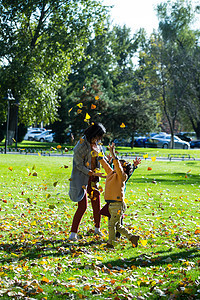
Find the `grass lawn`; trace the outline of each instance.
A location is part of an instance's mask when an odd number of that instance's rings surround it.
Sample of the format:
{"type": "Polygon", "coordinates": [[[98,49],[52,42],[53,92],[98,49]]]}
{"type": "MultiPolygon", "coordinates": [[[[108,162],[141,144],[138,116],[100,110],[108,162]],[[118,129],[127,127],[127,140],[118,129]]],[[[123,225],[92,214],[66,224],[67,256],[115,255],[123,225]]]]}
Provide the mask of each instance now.
{"type": "MultiPolygon", "coordinates": [[[[107,218],[102,218],[102,230],[105,236],[101,238],[94,235],[94,229],[91,206],[89,202],[87,211],[83,218],[79,232],[81,239],[75,243],[68,241],[72,218],[76,208],[76,204],[72,203],[68,196],[69,181],[72,164],[72,158],[60,156],[5,155],[0,154],[0,296],[4,299],[111,299],[119,300],[124,299],[200,299],[200,161],[196,160],[174,161],[143,160],[127,184],[126,195],[127,209],[124,222],[131,231],[141,236],[138,248],[133,248],[129,241],[122,237],[116,243],[114,250],[106,250],[105,245],[108,237],[107,224],[107,218]]],[[[148,155],[156,155],[155,150],[148,155]]],[[[104,189],[104,180],[100,183],[104,189]]],[[[102,206],[104,202],[102,193],[102,206]]]]}

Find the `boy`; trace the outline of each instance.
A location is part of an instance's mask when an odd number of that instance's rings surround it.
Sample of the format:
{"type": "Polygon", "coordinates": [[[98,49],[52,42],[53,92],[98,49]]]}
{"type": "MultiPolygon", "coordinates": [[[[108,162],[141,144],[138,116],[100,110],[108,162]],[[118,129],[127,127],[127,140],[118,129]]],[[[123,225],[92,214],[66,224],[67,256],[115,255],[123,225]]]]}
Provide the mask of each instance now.
{"type": "Polygon", "coordinates": [[[108,222],[109,235],[109,239],[107,245],[108,248],[114,248],[113,243],[115,239],[116,234],[116,230],[121,234],[126,236],[130,240],[134,247],[137,247],[138,245],[139,236],[136,236],[130,233],[121,223],[121,219],[126,209],[126,205],[124,201],[124,197],[125,183],[132,172],[131,165],[130,163],[124,162],[122,166],[118,159],[115,155],[115,150],[114,152],[115,145],[113,142],[112,145],[109,145],[109,150],[113,160],[114,170],[113,170],[103,157],[99,157],[99,161],[105,170],[107,174],[105,186],[105,191],[104,196],[105,200],[108,204],[108,208],[110,215],[108,222]]]}

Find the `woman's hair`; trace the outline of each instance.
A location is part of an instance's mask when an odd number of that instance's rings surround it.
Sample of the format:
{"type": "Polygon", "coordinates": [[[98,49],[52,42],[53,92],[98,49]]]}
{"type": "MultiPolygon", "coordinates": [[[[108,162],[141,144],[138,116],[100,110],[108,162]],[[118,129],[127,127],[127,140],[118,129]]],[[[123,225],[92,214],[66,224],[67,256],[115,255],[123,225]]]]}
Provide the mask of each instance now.
{"type": "Polygon", "coordinates": [[[106,130],[104,126],[100,123],[92,123],[92,125],[87,128],[84,133],[88,141],[91,142],[92,138],[96,138],[97,137],[101,138],[106,132],[106,130]]]}
{"type": "Polygon", "coordinates": [[[124,171],[128,176],[127,181],[129,179],[133,172],[133,167],[131,163],[124,160],[120,160],[120,162],[121,164],[124,169],[124,171]]]}

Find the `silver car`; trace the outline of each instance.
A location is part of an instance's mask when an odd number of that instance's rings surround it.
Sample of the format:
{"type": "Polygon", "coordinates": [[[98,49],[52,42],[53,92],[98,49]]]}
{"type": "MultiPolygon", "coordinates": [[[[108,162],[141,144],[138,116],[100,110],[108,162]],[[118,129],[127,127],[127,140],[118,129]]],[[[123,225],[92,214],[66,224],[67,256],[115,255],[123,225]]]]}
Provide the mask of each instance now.
{"type": "MultiPolygon", "coordinates": [[[[159,133],[161,134],[154,135],[151,139],[151,140],[156,147],[161,148],[170,148],[171,135],[169,134],[163,133],[159,133]]],[[[188,149],[190,148],[190,144],[187,142],[180,139],[179,137],[175,136],[174,137],[174,148],[179,149],[188,149]]]]}

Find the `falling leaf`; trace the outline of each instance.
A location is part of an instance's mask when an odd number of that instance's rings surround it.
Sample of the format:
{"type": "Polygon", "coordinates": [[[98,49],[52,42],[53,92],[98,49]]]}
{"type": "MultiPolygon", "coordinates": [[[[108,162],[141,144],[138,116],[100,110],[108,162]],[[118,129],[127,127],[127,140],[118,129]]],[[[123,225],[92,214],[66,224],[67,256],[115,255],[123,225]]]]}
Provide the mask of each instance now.
{"type": "Polygon", "coordinates": [[[96,105],[92,104],[91,105],[91,109],[96,109],[96,105]]]}
{"type": "Polygon", "coordinates": [[[38,155],[41,156],[41,155],[38,151],[38,155]]]}
{"type": "Polygon", "coordinates": [[[8,168],[11,172],[13,169],[13,167],[11,166],[8,168]]]}
{"type": "Polygon", "coordinates": [[[76,105],[80,108],[84,107],[83,106],[83,103],[79,103],[76,105]]]}
{"type": "Polygon", "coordinates": [[[66,165],[64,165],[65,170],[67,168],[69,167],[66,165]]]}
{"type": "Polygon", "coordinates": [[[125,128],[126,126],[123,122],[120,126],[120,128],[125,128]]]}
{"type": "Polygon", "coordinates": [[[79,109],[77,111],[78,114],[82,113],[82,111],[83,110],[79,109]]]}
{"type": "Polygon", "coordinates": [[[156,157],[151,157],[151,159],[154,163],[156,161],[156,157]]]}
{"type": "Polygon", "coordinates": [[[64,151],[67,152],[69,151],[68,148],[65,147],[64,151]]]}
{"type": "Polygon", "coordinates": [[[99,96],[95,96],[95,100],[99,100],[99,96]]]}
{"type": "Polygon", "coordinates": [[[61,149],[63,147],[61,145],[57,145],[57,149],[61,149]]]}
{"type": "Polygon", "coordinates": [[[13,138],[11,139],[15,142],[17,141],[13,138]]]}
{"type": "Polygon", "coordinates": [[[148,154],[144,154],[143,157],[144,159],[148,158],[148,154]]]}
{"type": "Polygon", "coordinates": [[[72,111],[73,107],[69,109],[68,112],[69,113],[72,111]]]}
{"type": "Polygon", "coordinates": [[[86,112],[85,119],[85,120],[89,120],[91,118],[89,114],[87,113],[86,112]]]}

